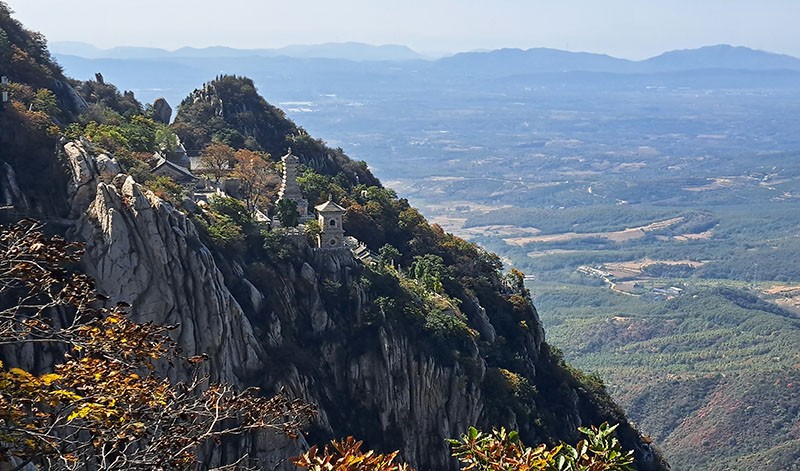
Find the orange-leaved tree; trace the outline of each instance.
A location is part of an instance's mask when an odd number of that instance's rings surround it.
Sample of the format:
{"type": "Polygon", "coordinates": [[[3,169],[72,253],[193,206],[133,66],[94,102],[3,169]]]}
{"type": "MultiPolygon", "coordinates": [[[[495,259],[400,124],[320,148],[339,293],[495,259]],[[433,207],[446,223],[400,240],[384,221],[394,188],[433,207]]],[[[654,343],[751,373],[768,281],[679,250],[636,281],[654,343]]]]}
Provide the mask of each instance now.
{"type": "Polygon", "coordinates": [[[269,160],[269,154],[244,149],[235,152],[235,166],[233,175],[239,179],[239,192],[248,210],[252,214],[258,209],[266,213],[267,194],[271,187],[277,187],[279,180],[274,166],[269,160]]]}
{"type": "Polygon", "coordinates": [[[0,344],[4,362],[0,363],[0,466],[18,470],[30,464],[42,469],[193,469],[196,465],[199,446],[229,436],[261,429],[281,430],[291,436],[314,415],[311,406],[282,396],[260,397],[251,390],[240,392],[225,384],[214,384],[194,373],[190,381],[174,384],[156,374],[155,361],[199,363],[203,356],[183,359],[168,334],[174,326],[135,323],[129,318],[126,304],[104,307],[109,301],[95,291],[92,279],[75,271],[83,249],[58,237],[46,237],[39,222],[24,221],[0,231],[0,344]],[[63,354],[64,361],[54,365],[41,365],[42,372],[24,369],[25,357],[14,353],[30,343],[63,354]]]}
{"type": "Polygon", "coordinates": [[[200,156],[201,171],[210,175],[214,178],[215,182],[219,182],[219,180],[230,172],[235,162],[235,150],[231,147],[224,143],[214,142],[205,146],[200,156]]]}
{"type": "Polygon", "coordinates": [[[302,469],[313,471],[412,471],[411,467],[405,464],[394,462],[398,454],[397,451],[387,454],[378,454],[371,450],[365,452],[361,451],[362,441],[358,441],[352,436],[346,439],[332,442],[321,450],[315,445],[309,451],[298,457],[292,459],[292,463],[302,469]]]}

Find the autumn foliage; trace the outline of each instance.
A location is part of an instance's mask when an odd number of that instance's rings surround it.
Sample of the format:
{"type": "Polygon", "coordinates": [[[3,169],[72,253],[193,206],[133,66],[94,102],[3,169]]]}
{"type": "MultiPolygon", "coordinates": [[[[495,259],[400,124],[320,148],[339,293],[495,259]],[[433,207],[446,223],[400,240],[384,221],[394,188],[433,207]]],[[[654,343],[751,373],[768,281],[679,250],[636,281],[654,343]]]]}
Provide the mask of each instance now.
{"type": "Polygon", "coordinates": [[[277,196],[269,194],[271,188],[276,188],[280,181],[273,164],[269,161],[269,154],[242,149],[235,152],[235,166],[233,174],[240,181],[239,190],[242,199],[251,214],[257,209],[265,211],[270,200],[269,196],[277,196]]]}
{"type": "MultiPolygon", "coordinates": [[[[0,345],[17,348],[33,342],[63,353],[64,361],[43,372],[32,372],[6,361],[0,369],[0,462],[16,467],[29,463],[44,469],[193,469],[200,445],[256,430],[271,429],[293,436],[313,416],[312,406],[277,395],[268,399],[249,391],[239,392],[224,384],[213,384],[195,373],[189,382],[174,384],[157,374],[155,362],[183,363],[189,369],[204,357],[183,358],[168,334],[175,327],[132,322],[123,303],[106,308],[107,299],[95,292],[91,278],[71,270],[81,257],[81,247],[58,238],[45,237],[38,223],[24,221],[0,233],[0,345]]],[[[248,463],[244,456],[239,465],[248,463]]]]}
{"type": "Polygon", "coordinates": [[[211,175],[217,183],[224,176],[229,174],[235,162],[235,149],[223,143],[218,143],[214,142],[205,146],[200,157],[200,161],[202,166],[202,172],[211,175]]]}
{"type": "MultiPolygon", "coordinates": [[[[502,429],[487,434],[471,427],[459,440],[451,440],[452,455],[460,461],[463,471],[632,471],[632,451],[623,451],[618,441],[613,435],[616,427],[603,423],[600,427],[578,428],[586,437],[573,446],[563,443],[551,448],[543,444],[533,447],[527,447],[520,441],[516,432],[508,432],[502,429]]],[[[315,446],[304,454],[291,460],[297,467],[311,471],[414,471],[409,465],[395,462],[398,452],[379,454],[373,451],[361,452],[362,443],[351,436],[344,440],[332,442],[321,450],[315,446]]]]}
{"type": "Polygon", "coordinates": [[[462,469],[480,471],[632,471],[633,451],[623,451],[618,441],[613,435],[616,425],[611,426],[604,422],[600,427],[578,428],[586,437],[573,446],[563,443],[552,448],[542,444],[535,447],[527,447],[520,441],[517,432],[508,432],[502,429],[487,434],[471,427],[461,439],[451,441],[454,456],[464,465],[462,469]]]}
{"type": "Polygon", "coordinates": [[[314,446],[307,452],[291,461],[300,468],[312,471],[326,471],[330,470],[341,471],[413,471],[408,465],[394,462],[399,452],[384,454],[379,454],[371,450],[365,452],[361,451],[362,441],[357,441],[352,436],[339,441],[333,441],[322,449],[314,446]]]}

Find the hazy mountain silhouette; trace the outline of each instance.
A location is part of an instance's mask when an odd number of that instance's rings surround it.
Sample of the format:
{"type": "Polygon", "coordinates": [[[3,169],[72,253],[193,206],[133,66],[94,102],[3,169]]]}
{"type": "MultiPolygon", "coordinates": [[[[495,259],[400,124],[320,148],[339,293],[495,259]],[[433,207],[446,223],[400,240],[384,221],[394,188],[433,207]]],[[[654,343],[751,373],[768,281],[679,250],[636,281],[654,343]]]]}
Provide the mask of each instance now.
{"type": "Polygon", "coordinates": [[[276,49],[277,54],[291,57],[308,58],[321,58],[344,59],[363,61],[400,61],[424,59],[424,57],[407,47],[399,45],[382,45],[378,46],[354,42],[329,43],[314,45],[294,45],[276,49]]]}
{"type": "Polygon", "coordinates": [[[781,69],[800,70],[800,59],[786,55],[751,49],[746,47],[725,45],[717,45],[704,47],[697,49],[671,51],[638,63],[649,72],[674,71],[700,69],[731,69],[754,70],[774,70],[781,69]]]}
{"type": "Polygon", "coordinates": [[[201,48],[185,47],[172,51],[156,48],[123,46],[106,49],[101,49],[87,43],[69,41],[50,43],[50,50],[56,55],[69,55],[92,59],[152,59],[175,58],[223,58],[260,56],[267,57],[285,56],[300,58],[313,58],[340,59],[356,61],[402,61],[424,59],[424,57],[407,47],[398,45],[375,45],[353,42],[310,45],[294,45],[272,49],[239,49],[221,46],[201,48]]]}
{"type": "MultiPolygon", "coordinates": [[[[709,69],[752,70],[800,70],[800,59],[791,56],[729,45],[716,45],[695,49],[670,51],[642,61],[633,61],[596,53],[574,52],[546,48],[520,49],[503,49],[460,53],[433,61],[436,71],[459,73],[481,76],[505,76],[577,71],[619,73],[647,73],[674,72],[709,69]]],[[[286,56],[305,59],[334,59],[354,61],[405,61],[427,59],[406,46],[396,45],[382,45],[378,46],[355,42],[295,45],[272,49],[239,49],[221,46],[202,48],[185,47],[172,51],[164,49],[128,46],[103,49],[82,42],[53,42],[49,48],[56,55],[68,55],[91,59],[178,59],[187,58],[200,59],[286,56]]]]}
{"type": "Polygon", "coordinates": [[[675,50],[641,61],[632,61],[595,53],[573,52],[542,48],[524,50],[516,49],[503,49],[486,52],[468,52],[441,59],[436,63],[442,68],[464,73],[471,73],[477,75],[501,76],[522,75],[542,73],[584,71],[588,72],[641,73],[675,72],[708,69],[753,70],[800,70],[800,60],[794,57],[746,48],[727,45],[717,45],[688,50],[675,50]]]}
{"type": "Polygon", "coordinates": [[[471,52],[461,53],[438,60],[437,64],[442,68],[465,72],[469,71],[482,75],[514,75],[521,74],[577,71],[625,72],[631,69],[633,62],[628,60],[616,58],[607,55],[581,52],[572,52],[554,49],[542,48],[535,48],[526,50],[516,49],[502,49],[485,52],[471,52]]]}

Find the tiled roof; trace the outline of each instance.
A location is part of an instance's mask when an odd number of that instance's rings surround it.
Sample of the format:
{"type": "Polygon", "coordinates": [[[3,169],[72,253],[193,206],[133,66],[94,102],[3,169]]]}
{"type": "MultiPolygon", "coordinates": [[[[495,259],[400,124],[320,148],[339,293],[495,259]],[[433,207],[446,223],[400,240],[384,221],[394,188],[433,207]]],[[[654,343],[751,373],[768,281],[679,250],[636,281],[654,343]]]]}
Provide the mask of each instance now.
{"type": "Polygon", "coordinates": [[[330,199],[321,205],[315,206],[315,210],[319,212],[346,212],[346,209],[337,204],[330,199]]]}
{"type": "Polygon", "coordinates": [[[173,163],[167,160],[162,157],[160,157],[156,165],[152,170],[152,172],[155,172],[161,168],[166,167],[173,171],[177,172],[187,178],[192,179],[196,179],[196,177],[187,169],[179,165],[173,163]]]}

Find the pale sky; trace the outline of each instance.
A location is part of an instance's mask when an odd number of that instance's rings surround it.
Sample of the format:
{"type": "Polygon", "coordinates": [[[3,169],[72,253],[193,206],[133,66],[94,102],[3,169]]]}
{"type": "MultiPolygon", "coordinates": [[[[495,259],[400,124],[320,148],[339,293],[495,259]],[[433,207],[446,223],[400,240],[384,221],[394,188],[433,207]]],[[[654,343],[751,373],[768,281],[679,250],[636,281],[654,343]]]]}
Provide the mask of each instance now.
{"type": "Polygon", "coordinates": [[[386,0],[6,0],[21,21],[31,29],[41,31],[52,41],[83,41],[102,48],[118,46],[143,46],[175,49],[184,46],[202,47],[219,45],[241,48],[268,48],[296,44],[354,41],[376,44],[404,44],[420,52],[440,53],[506,47],[548,47],[577,51],[598,52],[631,59],[650,57],[665,51],[725,43],[800,56],[800,0],[386,0]]]}

